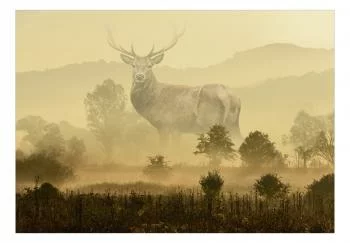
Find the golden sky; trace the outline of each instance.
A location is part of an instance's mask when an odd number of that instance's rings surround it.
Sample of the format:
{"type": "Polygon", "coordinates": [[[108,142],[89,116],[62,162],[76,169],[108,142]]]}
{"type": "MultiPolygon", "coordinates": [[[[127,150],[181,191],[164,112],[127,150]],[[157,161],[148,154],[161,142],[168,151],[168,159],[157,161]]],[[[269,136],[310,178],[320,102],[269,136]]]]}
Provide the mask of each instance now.
{"type": "Polygon", "coordinates": [[[154,43],[157,48],[165,45],[171,40],[173,33],[173,26],[180,30],[186,25],[186,33],[175,47],[167,53],[162,64],[177,67],[203,67],[220,62],[230,57],[236,52],[273,43],[292,43],[303,47],[324,48],[334,48],[334,11],[329,11],[16,11],[16,71],[39,70],[58,67],[63,65],[103,59],[107,61],[120,61],[119,54],[108,46],[107,41],[106,27],[109,26],[114,31],[114,39],[123,46],[127,48],[133,43],[137,54],[147,54],[154,43]]]}

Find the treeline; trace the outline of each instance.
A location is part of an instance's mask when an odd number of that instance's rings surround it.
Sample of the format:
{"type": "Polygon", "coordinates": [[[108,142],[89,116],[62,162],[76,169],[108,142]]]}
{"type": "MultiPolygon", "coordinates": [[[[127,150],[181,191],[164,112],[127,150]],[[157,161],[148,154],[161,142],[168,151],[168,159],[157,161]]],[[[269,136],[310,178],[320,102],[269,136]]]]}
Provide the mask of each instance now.
{"type": "Polygon", "coordinates": [[[36,116],[29,116],[18,121],[16,125],[16,130],[25,130],[26,134],[22,140],[31,144],[31,153],[26,154],[21,150],[16,150],[16,177],[17,181],[32,181],[35,177],[39,177],[43,180],[48,180],[55,183],[70,179],[74,177],[73,169],[80,165],[83,161],[86,148],[83,140],[74,136],[67,140],[64,139],[57,124],[47,122],[40,117],[36,116]]]}
{"type": "MultiPolygon", "coordinates": [[[[301,167],[319,166],[326,163],[332,167],[334,163],[334,113],[327,116],[312,116],[301,110],[297,115],[288,135],[283,136],[283,143],[293,147],[295,155],[293,160],[293,155],[284,153],[277,149],[276,144],[270,140],[269,135],[261,131],[251,131],[241,144],[234,144],[226,127],[219,125],[214,125],[208,129],[207,133],[201,134],[198,138],[198,145],[191,151],[197,155],[203,154],[207,156],[210,167],[218,167],[223,160],[239,161],[245,167],[255,168],[264,167],[281,168],[296,164],[301,167]]],[[[101,84],[97,85],[92,92],[87,93],[84,102],[86,109],[87,123],[91,133],[95,138],[96,146],[103,152],[104,156],[99,162],[103,164],[133,160],[142,160],[148,155],[152,154],[157,144],[154,129],[135,113],[126,111],[126,97],[123,87],[112,80],[108,79],[101,84]]],[[[85,142],[81,137],[73,136],[67,139],[63,138],[59,124],[50,123],[38,116],[29,116],[17,121],[16,130],[25,132],[25,136],[21,140],[31,145],[31,150],[28,154],[18,149],[16,156],[17,180],[27,180],[39,176],[44,180],[62,181],[73,177],[73,170],[86,163],[88,159],[88,150],[85,142]],[[55,169],[59,175],[52,177],[55,169]]],[[[162,154],[149,157],[150,163],[144,171],[146,175],[151,177],[157,174],[164,177],[171,174],[171,169],[166,163],[162,154]],[[160,169],[160,173],[154,172],[160,169]]]]}

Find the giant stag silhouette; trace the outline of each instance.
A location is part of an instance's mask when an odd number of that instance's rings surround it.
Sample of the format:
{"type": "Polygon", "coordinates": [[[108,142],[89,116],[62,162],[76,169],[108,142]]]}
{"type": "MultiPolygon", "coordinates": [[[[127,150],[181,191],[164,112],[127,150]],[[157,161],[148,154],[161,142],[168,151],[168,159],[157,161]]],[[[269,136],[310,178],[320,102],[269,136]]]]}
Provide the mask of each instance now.
{"type": "Polygon", "coordinates": [[[240,99],[234,95],[228,87],[220,84],[209,84],[193,87],[182,85],[175,85],[163,83],[158,81],[152,70],[153,66],[160,63],[163,60],[165,52],[175,46],[179,38],[183,35],[184,31],[180,33],[175,33],[174,37],[170,44],[157,51],[154,50],[154,46],[147,56],[140,56],[136,54],[131,44],[131,52],[116,44],[110,31],[108,41],[111,47],[119,52],[123,62],[132,66],[132,79],[133,81],[130,95],[131,101],[136,111],[153,125],[159,132],[161,144],[166,145],[171,137],[176,138],[182,133],[201,133],[207,131],[209,127],[215,124],[220,124],[225,126],[230,131],[234,141],[241,141],[241,137],[239,125],[239,120],[241,105],[240,99]]]}

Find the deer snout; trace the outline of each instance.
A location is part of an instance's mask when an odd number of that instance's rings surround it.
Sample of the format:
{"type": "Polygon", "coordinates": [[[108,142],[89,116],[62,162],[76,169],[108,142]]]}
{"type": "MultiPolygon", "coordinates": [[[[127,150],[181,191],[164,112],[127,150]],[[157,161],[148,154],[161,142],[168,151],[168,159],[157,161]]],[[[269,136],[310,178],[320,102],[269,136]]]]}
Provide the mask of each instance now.
{"type": "Polygon", "coordinates": [[[145,76],[143,73],[138,73],[135,75],[135,79],[138,81],[140,81],[144,80],[145,76]]]}

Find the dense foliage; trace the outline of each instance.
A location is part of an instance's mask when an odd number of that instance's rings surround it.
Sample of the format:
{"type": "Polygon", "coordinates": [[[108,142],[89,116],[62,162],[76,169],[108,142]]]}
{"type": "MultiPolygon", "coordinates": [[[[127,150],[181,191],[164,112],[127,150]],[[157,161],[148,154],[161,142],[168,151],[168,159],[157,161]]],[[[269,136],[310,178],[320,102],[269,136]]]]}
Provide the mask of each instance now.
{"type": "Polygon", "coordinates": [[[38,177],[42,180],[51,182],[60,183],[66,180],[73,178],[74,174],[71,168],[61,163],[54,157],[50,154],[42,152],[40,153],[36,153],[32,154],[27,157],[25,156],[16,158],[16,181],[33,181],[34,177],[38,177]]]}
{"type": "Polygon", "coordinates": [[[283,165],[283,157],[281,153],[276,149],[274,143],[270,141],[268,135],[263,133],[259,131],[250,132],[241,145],[239,151],[241,158],[247,166],[253,167],[268,166],[266,165],[273,166],[279,166],[283,165]]]}
{"type": "Polygon", "coordinates": [[[208,175],[206,176],[202,176],[199,182],[199,183],[201,186],[203,191],[207,197],[212,198],[216,197],[219,194],[224,182],[218,171],[214,171],[212,172],[208,172],[208,175]]]}
{"type": "Polygon", "coordinates": [[[229,132],[224,126],[220,125],[213,125],[210,129],[206,134],[200,134],[199,139],[198,137],[199,142],[196,147],[197,149],[193,154],[206,154],[210,159],[210,165],[216,167],[220,164],[222,159],[233,160],[236,156],[235,150],[233,148],[234,144],[229,136],[229,132]]]}
{"type": "Polygon", "coordinates": [[[255,184],[254,183],[254,188],[257,192],[259,195],[264,197],[268,200],[284,197],[288,192],[289,186],[281,181],[277,174],[268,173],[268,174],[261,176],[261,178],[257,180],[255,184]]]}
{"type": "Polygon", "coordinates": [[[334,173],[330,174],[328,174],[323,176],[323,177],[318,180],[314,180],[313,183],[307,186],[308,193],[315,195],[319,197],[329,197],[333,198],[334,196],[334,173]]]}

